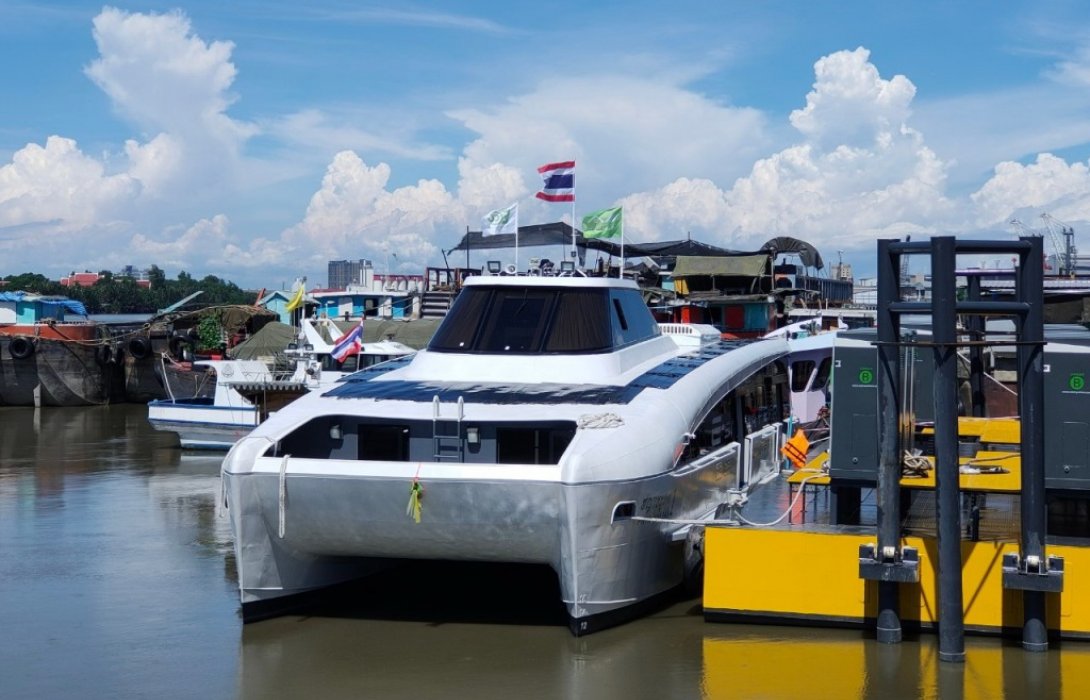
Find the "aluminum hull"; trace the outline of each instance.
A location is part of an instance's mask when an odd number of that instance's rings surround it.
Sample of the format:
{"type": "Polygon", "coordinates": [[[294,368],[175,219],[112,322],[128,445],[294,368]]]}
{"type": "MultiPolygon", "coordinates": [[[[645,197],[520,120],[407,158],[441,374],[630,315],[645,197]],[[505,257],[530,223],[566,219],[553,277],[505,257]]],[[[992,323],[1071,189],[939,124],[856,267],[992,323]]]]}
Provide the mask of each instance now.
{"type": "Polygon", "coordinates": [[[294,460],[262,459],[264,471],[238,475],[224,473],[225,487],[235,535],[242,544],[238,560],[242,604],[246,605],[321,588],[358,577],[378,559],[428,559],[547,564],[556,571],[569,615],[576,621],[624,608],[682,584],[685,525],[613,519],[617,503],[632,502],[637,515],[666,518],[710,518],[737,475],[711,467],[680,475],[668,474],[631,480],[577,484],[560,483],[558,470],[535,469],[537,474],[516,474],[527,469],[498,470],[492,479],[443,478],[425,467],[419,476],[424,486],[421,523],[407,517],[409,466],[390,463],[385,476],[333,472],[309,460],[294,460]]]}

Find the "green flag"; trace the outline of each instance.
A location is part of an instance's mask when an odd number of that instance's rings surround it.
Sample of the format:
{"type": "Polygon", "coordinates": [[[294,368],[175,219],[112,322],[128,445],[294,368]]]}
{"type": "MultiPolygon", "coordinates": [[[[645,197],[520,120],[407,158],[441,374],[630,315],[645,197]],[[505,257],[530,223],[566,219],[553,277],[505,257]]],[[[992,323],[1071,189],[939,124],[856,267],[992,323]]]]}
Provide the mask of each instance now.
{"type": "Polygon", "coordinates": [[[622,207],[615,207],[607,209],[601,210],[585,215],[582,220],[583,234],[585,238],[611,238],[622,237],[622,207]]]}

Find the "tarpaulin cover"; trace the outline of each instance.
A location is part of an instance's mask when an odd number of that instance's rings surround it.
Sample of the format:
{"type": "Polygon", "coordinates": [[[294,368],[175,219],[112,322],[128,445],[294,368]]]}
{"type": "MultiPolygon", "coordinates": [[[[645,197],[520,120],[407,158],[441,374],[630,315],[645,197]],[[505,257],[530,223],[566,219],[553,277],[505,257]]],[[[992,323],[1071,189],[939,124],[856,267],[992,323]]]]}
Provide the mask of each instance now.
{"type": "MultiPolygon", "coordinates": [[[[564,222],[518,227],[517,246],[524,247],[555,245],[572,245],[572,227],[564,222]]],[[[485,237],[480,231],[471,231],[466,233],[458,244],[446,252],[449,254],[456,251],[493,249],[500,248],[514,248],[516,244],[516,234],[499,234],[485,237]]],[[[584,239],[581,232],[576,231],[576,243],[578,247],[586,247],[591,241],[584,239]]]]}
{"type": "Polygon", "coordinates": [[[673,278],[678,278],[696,276],[737,276],[756,277],[769,274],[770,258],[767,253],[716,257],[678,256],[673,272],[673,278]]]}
{"type": "Polygon", "coordinates": [[[47,307],[51,305],[64,308],[74,314],[84,316],[88,316],[84,303],[62,297],[56,297],[31,294],[21,291],[6,291],[0,293],[0,301],[41,303],[47,307]]]}
{"type": "MultiPolygon", "coordinates": [[[[740,252],[688,239],[645,243],[625,241],[624,258],[644,257],[701,256],[719,256],[730,255],[740,252]]],[[[547,224],[520,226],[516,245],[523,247],[555,245],[572,245],[572,227],[563,221],[547,224]]],[[[447,252],[504,248],[514,248],[516,244],[516,234],[502,234],[487,236],[478,231],[471,231],[466,233],[458,244],[447,252]]],[[[616,257],[620,257],[621,249],[620,240],[586,239],[581,232],[575,229],[575,243],[577,247],[603,252],[616,257]]]]}
{"type": "Polygon", "coordinates": [[[246,340],[227,351],[228,357],[239,360],[254,360],[264,357],[281,355],[289,343],[293,341],[296,333],[292,326],[279,322],[274,321],[268,323],[257,332],[246,340]]]}

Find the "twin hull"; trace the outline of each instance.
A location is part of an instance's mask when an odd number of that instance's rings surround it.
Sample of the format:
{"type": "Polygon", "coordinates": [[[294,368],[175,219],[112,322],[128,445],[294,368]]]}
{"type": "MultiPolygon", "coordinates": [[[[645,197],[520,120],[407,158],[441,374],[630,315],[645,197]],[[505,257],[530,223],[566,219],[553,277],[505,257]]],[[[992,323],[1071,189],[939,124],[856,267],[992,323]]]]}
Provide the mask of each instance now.
{"type": "Polygon", "coordinates": [[[735,475],[714,465],[679,475],[671,473],[636,480],[578,484],[506,478],[464,480],[429,477],[427,468],[420,478],[423,489],[421,523],[417,523],[407,514],[411,474],[398,478],[292,472],[312,465],[287,462],[281,491],[280,458],[261,458],[257,472],[243,475],[226,474],[228,501],[238,539],[247,543],[237,557],[243,604],[300,592],[356,577],[367,564],[356,558],[403,558],[534,563],[549,564],[559,575],[564,602],[575,619],[623,607],[672,588],[682,580],[682,543],[673,537],[683,526],[630,519],[623,509],[628,502],[636,516],[687,519],[709,516],[734,482],[735,475]]]}

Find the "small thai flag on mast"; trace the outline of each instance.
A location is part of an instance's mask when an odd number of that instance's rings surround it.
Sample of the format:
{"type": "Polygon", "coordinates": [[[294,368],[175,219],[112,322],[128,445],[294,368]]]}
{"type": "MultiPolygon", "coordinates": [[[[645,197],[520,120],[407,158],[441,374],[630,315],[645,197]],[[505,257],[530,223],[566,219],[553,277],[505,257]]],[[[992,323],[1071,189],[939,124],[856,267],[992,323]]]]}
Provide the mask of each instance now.
{"type": "Polygon", "coordinates": [[[353,355],[358,355],[362,349],[363,341],[363,326],[364,320],[362,314],[359,324],[351,330],[343,335],[335,341],[334,346],[330,354],[335,359],[339,362],[342,362],[349,357],[353,355]]]}
{"type": "Polygon", "coordinates": [[[551,202],[575,202],[575,180],[574,175],[575,161],[566,161],[543,165],[537,169],[543,180],[542,190],[535,194],[537,198],[551,202]]]}

